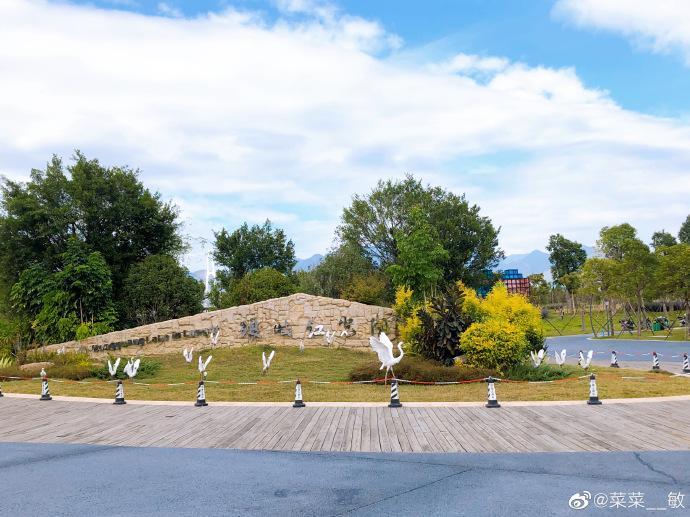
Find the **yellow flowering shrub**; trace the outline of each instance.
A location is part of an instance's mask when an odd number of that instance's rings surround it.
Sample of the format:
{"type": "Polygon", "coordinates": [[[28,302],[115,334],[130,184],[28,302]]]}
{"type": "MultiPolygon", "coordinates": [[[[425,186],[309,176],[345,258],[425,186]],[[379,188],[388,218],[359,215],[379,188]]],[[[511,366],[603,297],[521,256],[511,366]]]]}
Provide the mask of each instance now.
{"type": "Polygon", "coordinates": [[[518,365],[522,362],[528,351],[528,343],[524,332],[515,325],[507,321],[492,318],[482,322],[475,322],[461,335],[460,345],[466,356],[466,363],[478,367],[494,369],[503,374],[507,369],[518,365]]]}
{"type": "Polygon", "coordinates": [[[407,347],[405,351],[413,355],[419,352],[420,343],[419,338],[422,332],[422,322],[418,315],[419,310],[424,307],[424,304],[414,301],[412,288],[401,286],[396,289],[395,302],[393,309],[396,316],[398,327],[398,333],[401,339],[407,347]]]}

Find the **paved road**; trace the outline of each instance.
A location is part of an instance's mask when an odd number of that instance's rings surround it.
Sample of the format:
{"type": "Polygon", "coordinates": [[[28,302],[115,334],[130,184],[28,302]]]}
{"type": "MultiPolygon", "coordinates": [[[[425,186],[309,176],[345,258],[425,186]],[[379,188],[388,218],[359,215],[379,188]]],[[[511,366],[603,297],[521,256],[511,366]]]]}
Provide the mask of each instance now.
{"type": "Polygon", "coordinates": [[[633,367],[637,366],[646,368],[651,365],[651,352],[656,351],[659,356],[661,367],[664,368],[664,364],[668,365],[665,369],[675,372],[680,370],[684,353],[690,354],[690,342],[683,341],[619,340],[605,340],[591,339],[593,335],[578,335],[574,336],[547,337],[547,343],[551,354],[556,350],[566,349],[569,357],[568,363],[576,362],[576,356],[579,350],[595,350],[595,362],[609,364],[611,350],[616,350],[619,362],[623,365],[631,363],[633,367]]]}
{"type": "MultiPolygon", "coordinates": [[[[630,493],[641,493],[644,507],[667,508],[669,491],[686,494],[685,507],[690,506],[690,452],[505,454],[381,454],[303,453],[201,449],[173,449],[51,444],[0,444],[0,516],[90,515],[173,515],[177,516],[244,515],[305,515],[402,516],[465,515],[469,516],[634,515],[635,510],[598,509],[591,500],[585,512],[573,512],[567,502],[577,492],[603,493],[624,492],[626,505],[630,493]]],[[[668,515],[690,515],[687,509],[664,512],[668,515]]]]}

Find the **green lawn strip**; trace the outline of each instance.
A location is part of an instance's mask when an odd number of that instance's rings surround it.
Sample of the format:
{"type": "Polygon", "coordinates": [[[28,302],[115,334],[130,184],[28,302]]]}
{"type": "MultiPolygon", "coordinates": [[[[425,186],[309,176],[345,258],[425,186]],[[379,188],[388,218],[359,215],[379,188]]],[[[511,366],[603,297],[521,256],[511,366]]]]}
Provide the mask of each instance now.
{"type": "MultiPolygon", "coordinates": [[[[347,384],[349,373],[353,368],[375,362],[376,358],[372,352],[345,349],[307,348],[303,354],[295,347],[276,347],[276,357],[267,375],[261,375],[261,352],[275,348],[267,346],[249,346],[203,351],[204,359],[210,352],[214,357],[209,367],[206,391],[207,401],[289,402],[294,399],[294,379],[299,378],[303,381],[304,401],[343,401],[384,402],[390,399],[390,386],[375,385],[347,384]],[[319,384],[311,381],[333,381],[333,384],[319,384]],[[258,382],[258,384],[236,384],[245,382],[258,382]]],[[[195,402],[198,377],[196,352],[193,364],[187,364],[180,353],[151,357],[163,363],[156,375],[125,381],[125,395],[128,400],[178,400],[195,402]]],[[[623,369],[615,371],[605,368],[593,368],[600,372],[599,387],[601,398],[616,398],[690,394],[690,379],[623,369]]],[[[500,400],[585,400],[588,395],[588,380],[577,378],[586,372],[576,370],[570,378],[550,383],[503,382],[497,386],[500,400]]],[[[400,393],[403,401],[481,401],[486,399],[486,386],[483,382],[452,385],[429,386],[400,384],[400,393]]],[[[115,384],[95,379],[86,379],[89,383],[52,379],[50,383],[51,394],[87,397],[114,398],[115,384]]],[[[40,382],[36,380],[3,381],[3,392],[40,394],[40,382]]]]}

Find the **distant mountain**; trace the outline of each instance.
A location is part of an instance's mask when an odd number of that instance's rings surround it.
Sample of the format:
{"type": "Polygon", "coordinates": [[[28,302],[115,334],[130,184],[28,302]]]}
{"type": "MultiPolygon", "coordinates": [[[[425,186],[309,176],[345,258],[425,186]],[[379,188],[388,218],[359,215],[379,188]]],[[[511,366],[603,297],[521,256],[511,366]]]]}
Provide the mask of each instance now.
{"type": "Polygon", "coordinates": [[[542,251],[538,250],[534,250],[526,254],[514,254],[506,256],[499,264],[497,270],[516,269],[525,276],[540,273],[548,274],[550,279],[550,270],[549,255],[542,251]]]}
{"type": "Polygon", "coordinates": [[[315,267],[320,264],[324,257],[320,254],[315,254],[310,257],[305,259],[297,259],[297,262],[293,269],[295,271],[307,271],[315,267]]]}
{"type": "MultiPolygon", "coordinates": [[[[523,254],[514,254],[506,256],[497,266],[497,270],[516,269],[525,276],[533,274],[543,273],[548,282],[552,279],[550,269],[551,265],[549,261],[549,254],[540,250],[534,250],[529,253],[523,254]]],[[[595,248],[591,246],[583,245],[588,257],[595,256],[596,252],[595,248]]]]}
{"type": "Polygon", "coordinates": [[[190,276],[191,276],[197,280],[204,282],[205,281],[206,271],[204,268],[203,270],[199,270],[191,272],[190,271],[190,276]]]}

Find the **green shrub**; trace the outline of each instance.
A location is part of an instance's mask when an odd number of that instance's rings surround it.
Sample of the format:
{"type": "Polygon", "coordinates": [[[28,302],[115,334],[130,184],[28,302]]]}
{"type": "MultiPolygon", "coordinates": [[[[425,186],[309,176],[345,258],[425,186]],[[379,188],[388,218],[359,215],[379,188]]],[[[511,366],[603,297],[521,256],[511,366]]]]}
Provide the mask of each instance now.
{"type": "Polygon", "coordinates": [[[506,371],[504,377],[511,380],[519,380],[535,382],[555,380],[566,378],[575,374],[580,370],[576,367],[567,365],[559,366],[554,366],[542,363],[538,368],[534,368],[531,364],[525,362],[512,367],[506,371]]]}
{"type": "MultiPolygon", "coordinates": [[[[141,361],[136,378],[145,378],[154,376],[162,367],[162,363],[146,357],[140,357],[141,361]]],[[[92,369],[92,375],[100,379],[107,380],[111,379],[110,373],[109,373],[106,360],[104,362],[92,369]]],[[[120,379],[128,379],[127,375],[123,372],[123,368],[127,361],[127,359],[123,357],[120,363],[117,374],[115,378],[120,379]]],[[[111,362],[115,362],[117,358],[110,357],[111,362]]]]}
{"type": "Polygon", "coordinates": [[[9,367],[14,365],[14,359],[10,356],[3,356],[5,357],[0,357],[0,369],[8,368],[9,367]]]}
{"type": "Polygon", "coordinates": [[[473,323],[461,336],[461,346],[466,355],[466,360],[468,364],[479,367],[494,369],[502,373],[513,367],[520,365],[528,352],[529,345],[524,332],[515,325],[506,321],[495,319],[488,319],[484,322],[473,323]]]}
{"type": "MultiPolygon", "coordinates": [[[[406,356],[394,369],[397,377],[402,379],[426,382],[453,382],[484,378],[490,375],[496,375],[496,371],[463,365],[445,366],[438,362],[418,357],[412,357],[406,356]]],[[[380,370],[380,363],[371,363],[352,370],[349,375],[350,381],[366,381],[384,377],[385,370],[380,370]]]]}
{"type": "Polygon", "coordinates": [[[26,352],[22,359],[22,364],[41,362],[52,362],[55,367],[68,367],[91,368],[93,361],[87,352],[73,351],[67,351],[63,354],[59,354],[54,351],[49,351],[42,348],[38,348],[26,352]]]}

